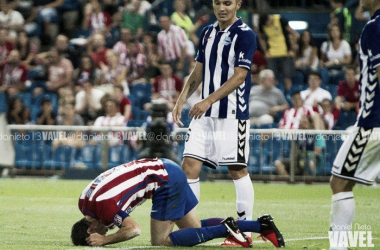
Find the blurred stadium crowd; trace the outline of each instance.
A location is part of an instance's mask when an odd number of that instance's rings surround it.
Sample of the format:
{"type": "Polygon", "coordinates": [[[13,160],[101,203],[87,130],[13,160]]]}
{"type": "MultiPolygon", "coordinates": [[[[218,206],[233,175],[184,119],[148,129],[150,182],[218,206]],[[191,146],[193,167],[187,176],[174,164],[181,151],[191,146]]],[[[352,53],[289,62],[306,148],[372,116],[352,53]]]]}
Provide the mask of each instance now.
{"type": "MultiPolygon", "coordinates": [[[[2,0],[0,7],[0,111],[6,112],[8,124],[69,125],[123,126],[140,127],[147,121],[151,121],[150,112],[155,103],[167,103],[168,122],[171,123],[170,113],[194,63],[200,33],[203,27],[216,21],[212,14],[212,1],[191,0],[157,1],[135,0],[22,0],[8,1],[2,0]]],[[[250,100],[250,118],[252,127],[258,128],[313,129],[345,129],[354,124],[359,100],[359,67],[357,57],[358,37],[369,16],[361,10],[357,0],[301,1],[245,0],[238,14],[255,30],[259,43],[259,47],[253,58],[251,77],[253,83],[250,100]],[[309,29],[301,30],[290,24],[291,15],[273,14],[262,14],[276,12],[275,8],[289,6],[313,9],[311,2],[323,7],[330,20],[323,20],[325,37],[309,29]]],[[[182,118],[186,126],[191,122],[187,115],[192,106],[199,101],[201,88],[187,102],[182,118]]],[[[73,140],[68,146],[83,147],[86,143],[73,140]]],[[[114,145],[123,143],[116,139],[114,145]]]]}

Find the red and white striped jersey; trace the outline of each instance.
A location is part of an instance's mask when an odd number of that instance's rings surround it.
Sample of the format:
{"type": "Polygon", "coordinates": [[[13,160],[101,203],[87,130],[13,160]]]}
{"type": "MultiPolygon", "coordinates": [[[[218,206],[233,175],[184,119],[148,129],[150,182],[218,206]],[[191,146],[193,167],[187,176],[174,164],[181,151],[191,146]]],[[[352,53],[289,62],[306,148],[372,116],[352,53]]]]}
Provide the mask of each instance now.
{"type": "Polygon", "coordinates": [[[121,210],[130,213],[139,205],[151,198],[156,190],[168,182],[169,177],[162,161],[157,159],[144,159],[128,163],[112,168],[101,174],[85,188],[80,197],[78,206],[80,210],[84,215],[88,215],[99,220],[108,227],[114,227],[114,216],[121,210]]]}
{"type": "Polygon", "coordinates": [[[280,128],[289,129],[298,129],[300,125],[301,118],[305,115],[308,116],[312,115],[313,111],[312,110],[305,107],[302,107],[296,110],[295,108],[293,108],[287,109],[284,113],[281,120],[280,121],[280,125],[279,123],[280,128]]]}
{"type": "Polygon", "coordinates": [[[157,38],[158,40],[158,49],[159,53],[164,55],[166,61],[172,61],[181,58],[181,53],[182,48],[187,46],[187,38],[186,34],[184,30],[178,26],[174,25],[171,25],[169,31],[167,32],[164,30],[160,31],[157,38]]]}

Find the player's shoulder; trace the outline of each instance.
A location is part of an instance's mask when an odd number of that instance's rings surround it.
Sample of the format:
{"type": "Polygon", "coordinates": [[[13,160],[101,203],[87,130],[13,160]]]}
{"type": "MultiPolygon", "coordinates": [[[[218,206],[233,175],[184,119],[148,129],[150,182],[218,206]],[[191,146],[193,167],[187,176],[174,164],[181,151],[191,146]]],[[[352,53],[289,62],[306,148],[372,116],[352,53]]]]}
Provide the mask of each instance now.
{"type": "Polygon", "coordinates": [[[367,23],[363,29],[363,33],[366,34],[379,34],[380,32],[380,16],[377,16],[377,17],[367,22],[367,23]]]}
{"type": "Polygon", "coordinates": [[[253,35],[254,37],[254,33],[253,31],[247,24],[242,21],[238,21],[239,23],[236,30],[237,30],[238,33],[248,35],[253,35]]]}

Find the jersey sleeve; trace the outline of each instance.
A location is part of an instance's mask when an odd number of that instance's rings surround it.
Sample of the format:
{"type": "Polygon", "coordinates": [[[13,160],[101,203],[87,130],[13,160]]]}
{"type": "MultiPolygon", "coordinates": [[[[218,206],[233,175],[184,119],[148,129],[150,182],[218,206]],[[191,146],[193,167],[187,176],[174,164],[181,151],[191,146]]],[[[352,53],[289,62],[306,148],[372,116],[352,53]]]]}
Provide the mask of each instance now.
{"type": "Polygon", "coordinates": [[[377,29],[372,28],[375,27],[375,23],[371,23],[371,25],[367,25],[367,26],[363,32],[362,39],[361,43],[364,54],[369,56],[369,59],[373,68],[374,69],[379,66],[380,66],[380,39],[378,39],[380,36],[380,31],[377,29]]]}
{"type": "Polygon", "coordinates": [[[200,38],[198,47],[198,51],[195,60],[201,63],[204,63],[204,56],[205,50],[204,52],[205,46],[204,47],[205,39],[205,35],[208,28],[209,27],[205,27],[202,31],[200,38]]]}
{"type": "MultiPolygon", "coordinates": [[[[246,68],[250,70],[252,62],[253,55],[257,48],[257,44],[255,35],[251,29],[243,31],[241,34],[238,35],[235,47],[235,67],[241,67],[246,68]]],[[[246,28],[241,28],[244,29],[246,28]]]]}

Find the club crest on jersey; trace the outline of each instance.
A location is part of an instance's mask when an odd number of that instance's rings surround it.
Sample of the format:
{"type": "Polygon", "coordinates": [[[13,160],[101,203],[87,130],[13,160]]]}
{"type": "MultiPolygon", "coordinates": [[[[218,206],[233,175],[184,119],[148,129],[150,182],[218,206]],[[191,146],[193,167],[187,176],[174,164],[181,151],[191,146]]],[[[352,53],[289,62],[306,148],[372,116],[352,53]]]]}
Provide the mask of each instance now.
{"type": "Polygon", "coordinates": [[[227,46],[231,44],[232,42],[231,38],[230,37],[226,37],[224,41],[224,46],[227,46]]]}

